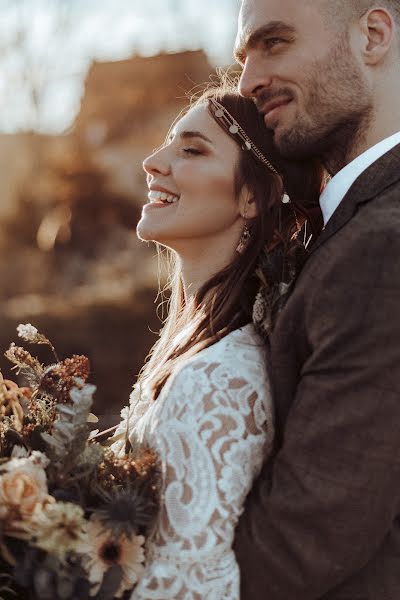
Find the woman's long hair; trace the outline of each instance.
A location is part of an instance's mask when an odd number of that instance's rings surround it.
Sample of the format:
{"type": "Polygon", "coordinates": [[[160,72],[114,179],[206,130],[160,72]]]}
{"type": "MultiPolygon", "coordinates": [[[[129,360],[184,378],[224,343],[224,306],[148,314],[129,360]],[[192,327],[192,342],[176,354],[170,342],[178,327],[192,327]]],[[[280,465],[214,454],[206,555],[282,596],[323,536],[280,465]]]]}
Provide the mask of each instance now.
{"type": "MultiPolygon", "coordinates": [[[[250,222],[251,239],[243,254],[237,253],[233,261],[205,283],[193,298],[186,303],[184,293],[179,262],[174,252],[167,251],[169,264],[169,287],[168,314],[158,340],[154,346],[138,379],[139,393],[142,385],[146,385],[146,392],[156,399],[173,370],[181,363],[201,350],[211,345],[239,327],[251,322],[253,305],[259,288],[259,281],[255,275],[260,256],[264,251],[271,252],[272,262],[275,250],[282,244],[290,250],[290,241],[305,219],[313,214],[317,218],[311,218],[311,227],[316,233],[320,225],[318,203],[322,180],[322,168],[318,163],[310,161],[289,161],[282,158],[274,147],[272,134],[265,127],[263,120],[252,100],[241,97],[228,82],[218,87],[208,89],[188,107],[201,104],[210,106],[208,100],[214,98],[227,109],[262,153],[274,166],[281,176],[276,175],[264,164],[254,158],[251,152],[242,151],[235,172],[235,191],[237,198],[245,186],[256,203],[258,215],[250,222]],[[281,202],[284,189],[291,199],[291,205],[286,205],[281,202]]],[[[281,253],[276,252],[277,260],[281,260],[281,253]]],[[[210,114],[214,119],[213,111],[209,109],[210,114]]]]}

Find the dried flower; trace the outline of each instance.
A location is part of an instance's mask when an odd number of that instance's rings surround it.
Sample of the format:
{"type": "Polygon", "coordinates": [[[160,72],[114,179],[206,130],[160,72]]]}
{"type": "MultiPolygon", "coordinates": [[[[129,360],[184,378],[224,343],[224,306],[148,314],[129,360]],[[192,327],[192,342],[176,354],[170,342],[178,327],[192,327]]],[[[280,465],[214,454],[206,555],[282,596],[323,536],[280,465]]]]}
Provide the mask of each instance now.
{"type": "Polygon", "coordinates": [[[20,521],[23,529],[25,521],[30,520],[34,511],[38,505],[41,507],[50,500],[48,494],[46,474],[44,469],[48,462],[46,457],[39,452],[33,452],[31,456],[27,458],[12,458],[8,462],[1,466],[0,485],[0,518],[4,523],[5,530],[11,535],[20,530],[20,526],[17,521],[20,521]]]}
{"type": "Polygon", "coordinates": [[[40,335],[36,327],[35,327],[29,323],[27,324],[19,324],[17,328],[17,332],[19,337],[20,337],[26,341],[33,343],[37,342],[38,339],[40,335]]]}
{"type": "Polygon", "coordinates": [[[266,316],[266,304],[263,297],[263,293],[259,292],[256,297],[253,307],[253,322],[258,325],[261,325],[266,316]]]}
{"type": "Polygon", "coordinates": [[[144,569],[143,565],[144,559],[144,551],[143,547],[144,541],[144,536],[137,536],[127,537],[125,534],[117,538],[109,531],[105,531],[101,522],[95,518],[92,518],[88,525],[89,554],[90,558],[86,566],[89,576],[89,580],[95,586],[91,595],[95,595],[99,589],[105,573],[110,568],[114,566],[119,566],[122,568],[123,578],[117,593],[115,597],[119,598],[127,590],[131,589],[138,580],[144,569]]]}
{"type": "Polygon", "coordinates": [[[19,431],[22,429],[23,424],[24,412],[21,403],[22,398],[25,398],[29,395],[26,388],[19,388],[17,384],[12,381],[3,379],[3,378],[0,372],[0,416],[2,417],[12,415],[14,427],[19,431]]]}
{"type": "Polygon", "coordinates": [[[87,357],[78,355],[74,356],[63,361],[50,366],[45,369],[39,386],[39,390],[56,397],[59,402],[67,403],[70,399],[70,391],[77,386],[77,378],[86,383],[90,373],[90,363],[87,357]]]}
{"type": "Polygon", "coordinates": [[[28,527],[29,532],[34,540],[34,545],[50,554],[56,556],[62,563],[67,557],[68,553],[72,552],[79,553],[84,553],[88,550],[87,533],[87,522],[84,517],[84,512],[82,508],[76,504],[65,502],[57,502],[46,505],[44,508],[37,507],[33,514],[28,527]]]}
{"type": "Polygon", "coordinates": [[[0,560],[7,564],[13,586],[33,600],[48,598],[55,600],[84,600],[97,593],[103,598],[119,597],[136,583],[143,570],[144,551],[143,544],[158,509],[159,469],[157,457],[151,449],[138,442],[130,444],[130,454],[116,457],[113,451],[89,439],[90,431],[88,424],[97,420],[91,411],[95,386],[87,384],[90,370],[89,359],[77,354],[60,362],[50,341],[31,324],[18,326],[18,335],[28,342],[49,345],[57,361],[46,367],[22,347],[12,344],[5,355],[25,377],[28,387],[22,387],[0,375],[0,560]]]}
{"type": "Polygon", "coordinates": [[[40,362],[27,351],[23,348],[14,344],[16,343],[11,343],[10,347],[5,353],[5,357],[11,362],[20,370],[24,371],[33,383],[38,382],[43,374],[43,368],[40,362]]]}
{"type": "Polygon", "coordinates": [[[53,345],[49,339],[44,335],[39,332],[36,327],[35,327],[29,323],[27,324],[19,324],[17,328],[17,332],[20,337],[29,343],[46,345],[50,347],[58,363],[59,361],[57,354],[53,345]]]}
{"type": "Polygon", "coordinates": [[[275,327],[278,317],[287,303],[296,280],[302,269],[308,256],[307,248],[299,239],[298,230],[293,233],[290,229],[290,234],[286,239],[282,239],[272,248],[266,249],[260,254],[259,261],[256,271],[256,275],[260,282],[260,288],[253,307],[253,321],[256,328],[262,337],[268,339],[275,327]]]}
{"type": "Polygon", "coordinates": [[[121,454],[115,455],[112,449],[106,449],[103,463],[100,465],[101,475],[101,479],[105,487],[110,489],[116,485],[126,485],[134,479],[145,479],[149,481],[158,477],[159,471],[158,457],[153,450],[147,447],[139,447],[136,451],[134,456],[127,454],[121,454]]]}
{"type": "Polygon", "coordinates": [[[68,358],[63,361],[59,363],[59,372],[61,377],[66,378],[72,377],[75,378],[77,377],[81,379],[86,382],[90,374],[90,364],[89,360],[86,356],[82,355],[74,355],[70,358],[68,358]]]}

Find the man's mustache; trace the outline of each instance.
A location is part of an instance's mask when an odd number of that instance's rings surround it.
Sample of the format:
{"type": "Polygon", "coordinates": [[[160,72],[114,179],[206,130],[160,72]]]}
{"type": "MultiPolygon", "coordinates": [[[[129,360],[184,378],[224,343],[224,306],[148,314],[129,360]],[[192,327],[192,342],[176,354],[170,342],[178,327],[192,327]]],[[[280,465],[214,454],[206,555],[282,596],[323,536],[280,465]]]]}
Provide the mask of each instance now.
{"type": "Polygon", "coordinates": [[[265,89],[261,90],[257,95],[254,100],[257,108],[259,112],[263,112],[263,108],[269,103],[277,98],[284,98],[289,100],[293,100],[294,98],[293,92],[287,88],[281,88],[281,89],[273,91],[265,89]]]}

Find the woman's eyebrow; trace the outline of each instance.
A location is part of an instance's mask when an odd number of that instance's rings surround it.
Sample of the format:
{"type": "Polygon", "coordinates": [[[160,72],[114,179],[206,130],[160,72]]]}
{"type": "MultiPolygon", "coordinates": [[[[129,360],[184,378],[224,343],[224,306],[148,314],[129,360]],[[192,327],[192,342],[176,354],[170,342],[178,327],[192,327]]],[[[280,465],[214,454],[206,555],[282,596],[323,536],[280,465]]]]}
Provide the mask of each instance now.
{"type": "Polygon", "coordinates": [[[198,131],[191,131],[187,130],[179,133],[179,137],[183,140],[185,140],[193,138],[199,138],[208,143],[212,145],[214,145],[212,141],[207,137],[205,135],[198,131]]]}

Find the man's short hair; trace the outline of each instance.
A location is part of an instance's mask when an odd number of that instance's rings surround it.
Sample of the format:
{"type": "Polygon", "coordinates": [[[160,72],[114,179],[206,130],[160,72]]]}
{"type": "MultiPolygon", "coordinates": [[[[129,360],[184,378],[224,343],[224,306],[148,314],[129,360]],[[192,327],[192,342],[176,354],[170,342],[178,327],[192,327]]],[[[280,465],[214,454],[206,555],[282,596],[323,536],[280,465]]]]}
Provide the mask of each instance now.
{"type": "Polygon", "coordinates": [[[323,0],[323,10],[329,19],[330,23],[335,22],[341,25],[348,24],[350,20],[359,18],[372,7],[382,6],[389,10],[398,25],[400,25],[400,0],[331,0],[323,0]]]}

